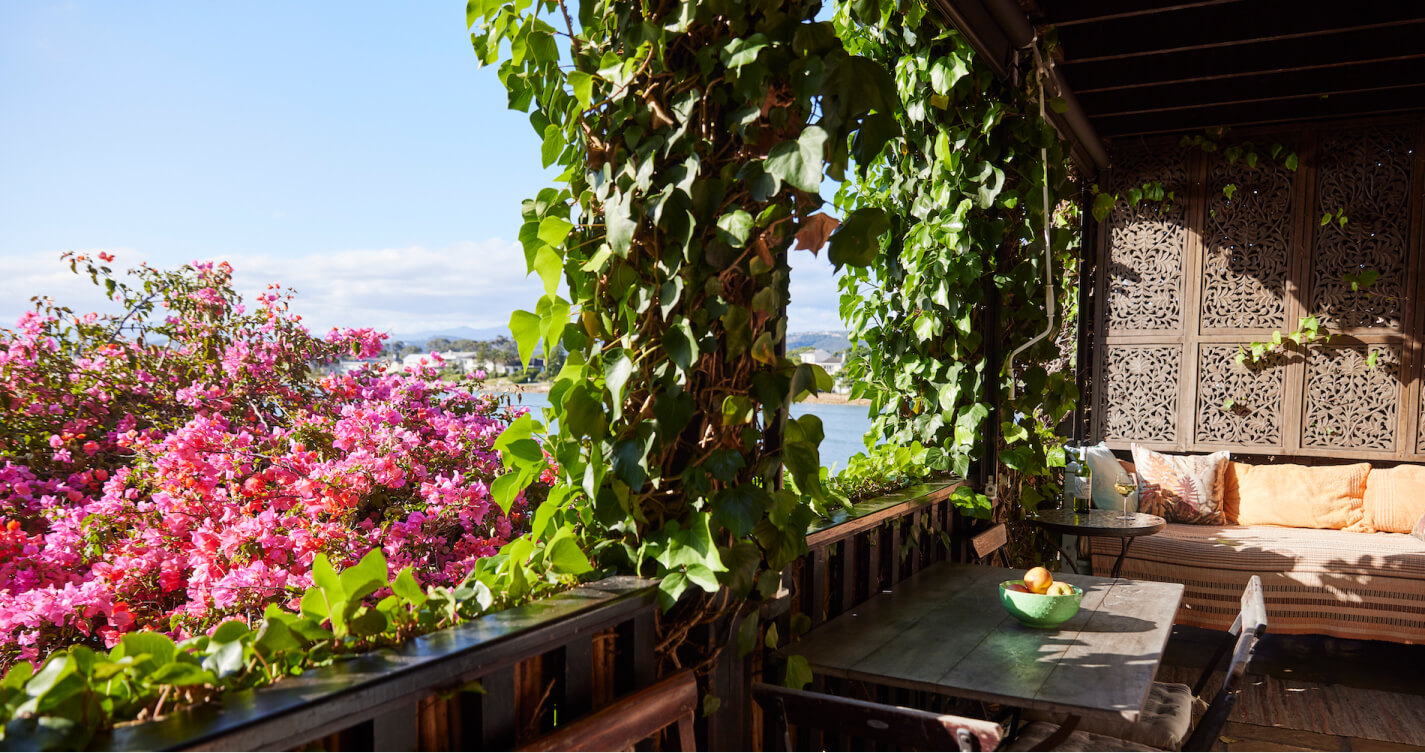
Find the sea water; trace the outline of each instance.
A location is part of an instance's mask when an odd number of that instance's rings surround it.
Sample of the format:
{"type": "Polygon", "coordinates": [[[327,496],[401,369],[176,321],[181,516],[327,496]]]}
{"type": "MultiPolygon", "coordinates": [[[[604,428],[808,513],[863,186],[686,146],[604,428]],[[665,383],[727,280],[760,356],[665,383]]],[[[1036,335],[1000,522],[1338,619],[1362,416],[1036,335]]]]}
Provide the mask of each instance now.
{"type": "MultiPolygon", "coordinates": [[[[845,468],[850,457],[865,450],[863,437],[870,428],[870,420],[867,406],[831,404],[803,404],[793,405],[791,415],[798,418],[807,414],[813,414],[822,419],[825,437],[820,446],[822,466],[837,469],[845,468]]],[[[537,417],[543,418],[541,409],[549,406],[547,393],[525,392],[512,395],[512,404],[529,406],[537,417]]]]}

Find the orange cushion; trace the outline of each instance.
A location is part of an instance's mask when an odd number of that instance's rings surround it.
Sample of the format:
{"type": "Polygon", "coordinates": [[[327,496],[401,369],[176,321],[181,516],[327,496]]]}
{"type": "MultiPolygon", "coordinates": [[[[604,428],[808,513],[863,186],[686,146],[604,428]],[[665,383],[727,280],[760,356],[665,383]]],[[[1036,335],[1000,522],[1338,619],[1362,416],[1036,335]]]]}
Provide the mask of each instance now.
{"type": "Polygon", "coordinates": [[[1240,498],[1237,516],[1239,525],[1269,525],[1302,528],[1361,530],[1364,516],[1364,498],[1367,478],[1371,470],[1369,462],[1337,466],[1307,466],[1288,464],[1266,464],[1253,466],[1250,472],[1239,479],[1240,498]]]}
{"type": "Polygon", "coordinates": [[[1425,514],[1425,466],[1413,465],[1403,465],[1392,468],[1374,470],[1366,486],[1363,524],[1373,530],[1389,532],[1410,533],[1415,525],[1425,514]]]}
{"type": "Polygon", "coordinates": [[[1242,481],[1254,466],[1250,464],[1230,460],[1224,473],[1223,492],[1223,512],[1229,524],[1238,524],[1240,504],[1240,487],[1242,481]]]}

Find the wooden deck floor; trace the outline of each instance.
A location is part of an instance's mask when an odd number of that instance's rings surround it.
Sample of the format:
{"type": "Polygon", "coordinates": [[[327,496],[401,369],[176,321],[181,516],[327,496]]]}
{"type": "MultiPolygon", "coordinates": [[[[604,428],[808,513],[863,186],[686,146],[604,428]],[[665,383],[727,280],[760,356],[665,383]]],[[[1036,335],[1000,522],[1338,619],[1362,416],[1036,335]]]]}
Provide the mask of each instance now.
{"type": "MultiPolygon", "coordinates": [[[[1249,685],[1214,751],[1425,751],[1425,646],[1338,640],[1314,636],[1269,636],[1262,640],[1250,671],[1249,685]]],[[[1221,634],[1178,626],[1170,640],[1159,680],[1193,683],[1221,634]]]]}

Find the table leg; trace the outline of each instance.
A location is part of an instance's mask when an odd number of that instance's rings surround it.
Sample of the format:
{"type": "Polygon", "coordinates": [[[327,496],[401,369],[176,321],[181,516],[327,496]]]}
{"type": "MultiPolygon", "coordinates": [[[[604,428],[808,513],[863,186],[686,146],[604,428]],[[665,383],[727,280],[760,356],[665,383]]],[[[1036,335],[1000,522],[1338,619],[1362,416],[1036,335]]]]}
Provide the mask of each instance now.
{"type": "Polygon", "coordinates": [[[1111,577],[1116,579],[1120,577],[1121,569],[1127,553],[1128,549],[1132,542],[1137,537],[1125,537],[1121,539],[1121,551],[1111,571],[1111,577]]]}
{"type": "Polygon", "coordinates": [[[1079,569],[1077,566],[1076,557],[1068,552],[1063,546],[1061,536],[1054,536],[1054,546],[1073,570],[1075,574],[1079,574],[1079,569]]]}
{"type": "Polygon", "coordinates": [[[1037,751],[1051,751],[1057,749],[1072,733],[1080,720],[1079,716],[1069,715],[1064,720],[1056,730],[1043,740],[1033,746],[1030,750],[1037,751]]]}

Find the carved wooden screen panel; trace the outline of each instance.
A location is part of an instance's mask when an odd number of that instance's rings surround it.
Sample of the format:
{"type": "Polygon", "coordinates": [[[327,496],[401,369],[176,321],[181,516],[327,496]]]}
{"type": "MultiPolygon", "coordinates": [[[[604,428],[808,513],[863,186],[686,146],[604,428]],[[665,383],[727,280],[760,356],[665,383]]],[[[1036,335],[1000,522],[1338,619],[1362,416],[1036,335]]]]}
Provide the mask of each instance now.
{"type": "Polygon", "coordinates": [[[1123,197],[1127,189],[1158,180],[1179,199],[1166,211],[1130,206],[1122,198],[1100,232],[1097,321],[1095,435],[1120,450],[1135,441],[1159,449],[1425,460],[1425,409],[1419,388],[1425,308],[1414,304],[1425,291],[1418,267],[1422,252],[1422,195],[1425,191],[1425,118],[1400,119],[1231,134],[1227,142],[1251,140],[1260,156],[1255,165],[1180,145],[1176,137],[1115,147],[1103,184],[1123,197]],[[1245,344],[1271,341],[1274,332],[1288,333],[1311,314],[1333,333],[1329,344],[1290,349],[1252,366],[1235,358],[1245,344]],[[1296,171],[1266,154],[1274,142],[1301,156],[1296,171]],[[1351,276],[1375,269],[1380,278],[1366,289],[1354,289],[1351,276]]]}

